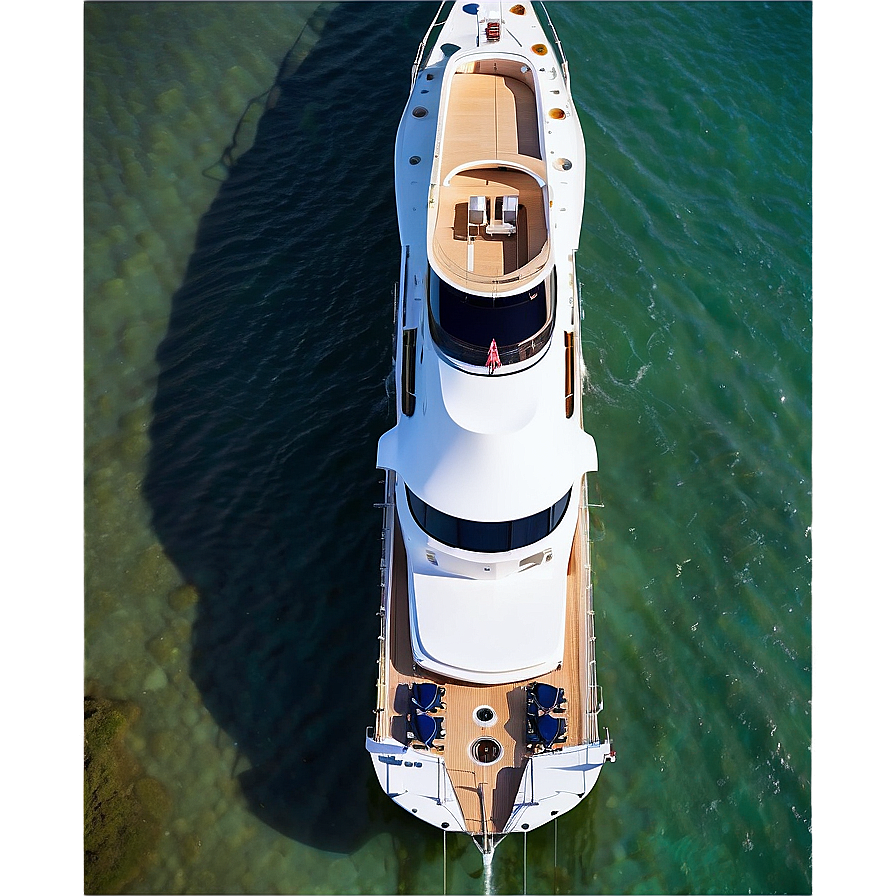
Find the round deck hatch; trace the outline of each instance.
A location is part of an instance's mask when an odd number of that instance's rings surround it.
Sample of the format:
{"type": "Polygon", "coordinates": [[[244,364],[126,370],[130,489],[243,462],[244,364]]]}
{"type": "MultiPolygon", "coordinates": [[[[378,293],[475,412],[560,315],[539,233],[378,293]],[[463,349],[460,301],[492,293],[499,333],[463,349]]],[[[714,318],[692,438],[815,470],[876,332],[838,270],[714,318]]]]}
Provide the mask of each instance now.
{"type": "Polygon", "coordinates": [[[497,713],[493,708],[487,705],[481,705],[474,710],[473,715],[474,721],[479,725],[483,727],[491,727],[497,722],[497,713]]]}
{"type": "Polygon", "coordinates": [[[471,752],[473,760],[477,763],[483,765],[488,765],[497,762],[503,754],[503,746],[491,737],[484,737],[476,740],[471,747],[471,752]]]}

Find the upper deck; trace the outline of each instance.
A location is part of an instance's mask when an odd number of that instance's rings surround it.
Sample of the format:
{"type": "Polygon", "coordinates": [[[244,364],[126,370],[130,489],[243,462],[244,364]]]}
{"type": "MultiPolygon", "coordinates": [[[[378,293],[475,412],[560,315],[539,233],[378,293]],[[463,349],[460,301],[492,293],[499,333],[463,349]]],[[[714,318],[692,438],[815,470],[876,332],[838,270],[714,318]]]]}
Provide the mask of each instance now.
{"type": "Polygon", "coordinates": [[[449,78],[447,107],[440,125],[441,144],[436,164],[439,186],[430,234],[430,258],[445,278],[466,289],[510,293],[543,269],[549,256],[548,203],[533,75],[529,66],[509,58],[485,58],[465,63],[449,78]]]}

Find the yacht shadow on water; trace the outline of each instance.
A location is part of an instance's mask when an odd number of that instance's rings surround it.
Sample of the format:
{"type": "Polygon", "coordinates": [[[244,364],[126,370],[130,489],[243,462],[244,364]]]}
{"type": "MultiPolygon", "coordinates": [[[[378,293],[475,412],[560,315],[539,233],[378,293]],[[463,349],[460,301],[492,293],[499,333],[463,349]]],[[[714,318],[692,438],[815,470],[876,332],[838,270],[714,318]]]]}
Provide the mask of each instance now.
{"type": "Polygon", "coordinates": [[[153,411],[149,467],[144,486],[155,529],[171,560],[199,593],[198,614],[193,628],[190,673],[214,719],[241,754],[234,770],[251,811],[283,834],[325,851],[352,852],[374,833],[377,791],[364,745],[364,730],[372,721],[378,630],[379,515],[373,506],[383,495],[375,470],[376,440],[394,419],[383,385],[391,366],[391,291],[399,260],[392,166],[394,132],[407,96],[409,63],[432,11],[428,5],[371,4],[339,6],[303,64],[277,85],[278,101],[260,117],[254,144],[236,161],[200,224],[184,281],[173,297],[168,333],[158,348],[159,380],[153,411]]]}

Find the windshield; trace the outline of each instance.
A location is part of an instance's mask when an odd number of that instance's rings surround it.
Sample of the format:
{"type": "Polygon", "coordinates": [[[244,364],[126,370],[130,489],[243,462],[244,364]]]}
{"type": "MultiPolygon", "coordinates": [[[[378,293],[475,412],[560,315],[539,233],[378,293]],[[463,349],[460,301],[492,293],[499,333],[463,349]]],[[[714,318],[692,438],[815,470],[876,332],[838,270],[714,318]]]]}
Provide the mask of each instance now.
{"type": "Polygon", "coordinates": [[[503,364],[511,364],[536,354],[550,339],[554,296],[553,276],[521,293],[510,295],[481,296],[467,293],[442,280],[433,272],[430,285],[431,328],[437,345],[449,356],[470,364],[485,365],[491,343],[495,342],[503,364]]]}
{"type": "Polygon", "coordinates": [[[485,553],[501,552],[530,545],[545,537],[557,527],[563,518],[571,497],[571,489],[551,507],[522,519],[503,522],[485,522],[465,520],[448,515],[428,505],[406,487],[408,505],[415,520],[422,530],[432,537],[449,546],[466,550],[485,553]]]}

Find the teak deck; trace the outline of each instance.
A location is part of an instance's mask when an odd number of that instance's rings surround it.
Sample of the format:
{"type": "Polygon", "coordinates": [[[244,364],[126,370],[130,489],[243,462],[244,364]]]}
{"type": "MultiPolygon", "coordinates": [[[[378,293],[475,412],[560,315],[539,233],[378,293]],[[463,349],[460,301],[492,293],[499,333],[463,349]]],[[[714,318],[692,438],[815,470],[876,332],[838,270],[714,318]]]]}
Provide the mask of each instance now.
{"type": "Polygon", "coordinates": [[[521,268],[541,254],[548,240],[544,191],[531,176],[512,167],[473,167],[454,174],[459,167],[479,162],[504,161],[526,167],[544,180],[544,163],[540,153],[535,96],[527,85],[516,78],[496,73],[460,73],[453,75],[444,127],[444,138],[440,150],[440,178],[438,210],[432,244],[440,259],[455,274],[472,273],[478,278],[502,278],[521,268]],[[514,235],[488,236],[484,227],[469,234],[467,227],[467,209],[470,196],[485,196],[493,213],[499,196],[516,195],[524,212],[522,224],[514,235]]]}
{"type": "MultiPolygon", "coordinates": [[[[445,736],[443,758],[470,833],[483,834],[483,802],[486,815],[486,833],[501,833],[508,819],[530,754],[526,747],[526,685],[529,680],[501,685],[481,685],[446,679],[414,666],[410,641],[407,562],[397,514],[393,515],[392,587],[389,596],[384,692],[385,712],[379,713],[378,737],[390,736],[401,743],[406,743],[409,685],[415,681],[432,681],[445,687],[445,708],[436,714],[444,719],[445,736]],[[487,735],[500,743],[504,754],[493,764],[483,765],[473,760],[471,749],[475,740],[487,735]],[[481,724],[474,717],[474,709],[487,704],[497,712],[497,721],[488,727],[481,724]]],[[[584,553],[587,549],[582,514],[587,511],[581,509],[567,569],[567,603],[564,659],[561,667],[536,679],[564,688],[568,708],[564,716],[568,725],[566,746],[584,742],[584,685],[586,678],[586,616],[588,591],[586,577],[588,566],[584,553]]],[[[563,562],[558,556],[552,562],[563,562]]]]}

